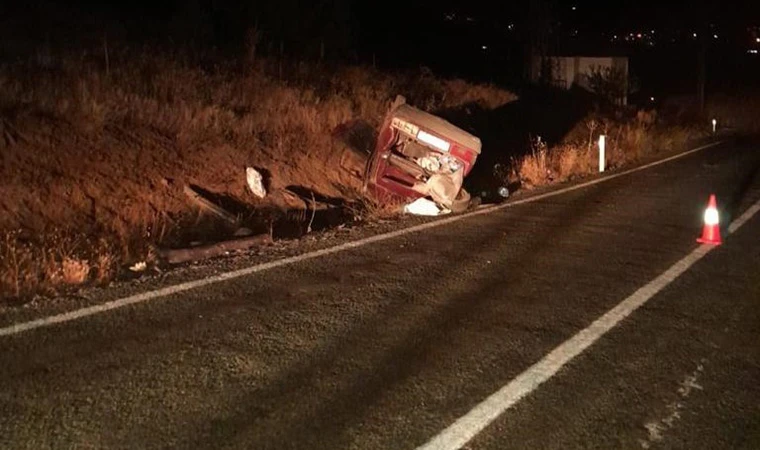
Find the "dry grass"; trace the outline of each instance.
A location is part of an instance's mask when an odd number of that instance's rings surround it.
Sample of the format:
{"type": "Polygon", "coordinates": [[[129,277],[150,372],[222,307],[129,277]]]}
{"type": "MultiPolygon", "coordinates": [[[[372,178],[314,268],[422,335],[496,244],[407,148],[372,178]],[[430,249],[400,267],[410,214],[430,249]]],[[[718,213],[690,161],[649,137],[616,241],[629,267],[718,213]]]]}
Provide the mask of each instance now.
{"type": "Polygon", "coordinates": [[[6,297],[17,298],[29,293],[32,288],[36,292],[51,293],[61,286],[74,286],[90,281],[101,283],[110,280],[116,270],[114,249],[104,240],[90,242],[86,236],[75,237],[74,233],[31,237],[27,233],[17,230],[4,233],[0,248],[0,291],[6,297]]]}
{"type": "Polygon", "coordinates": [[[531,140],[531,152],[522,159],[519,163],[519,169],[520,179],[528,186],[543,184],[547,180],[551,178],[549,163],[549,147],[537,137],[531,140]]]}
{"type": "MultiPolygon", "coordinates": [[[[206,55],[160,54],[154,52],[111,49],[108,73],[102,63],[101,51],[55,57],[42,68],[34,59],[0,66],[0,192],[0,233],[6,233],[0,267],[0,297],[24,295],[38,290],[93,280],[108,280],[119,268],[150,257],[151,244],[175,241],[183,225],[203,222],[182,196],[181,186],[192,182],[238,205],[255,209],[276,201],[278,191],[298,185],[327,197],[355,200],[357,178],[339,169],[345,146],[332,135],[341,125],[358,120],[376,128],[396,94],[405,95],[410,103],[428,110],[453,108],[474,102],[491,109],[516,98],[510,93],[487,85],[473,85],[460,80],[441,80],[428,73],[388,74],[361,67],[324,67],[311,64],[278,62],[258,59],[255,64],[238,65],[206,55]],[[254,198],[245,185],[244,169],[249,166],[265,169],[271,198],[263,201],[254,198]],[[48,236],[62,236],[74,243],[80,235],[95,236],[75,251],[48,236]]],[[[376,205],[367,210],[383,209],[376,205]]]]}
{"type": "Polygon", "coordinates": [[[404,203],[398,200],[390,199],[386,201],[382,201],[369,197],[364,197],[352,205],[352,213],[357,221],[368,222],[375,222],[394,219],[402,215],[404,203]]]}
{"type": "Polygon", "coordinates": [[[166,57],[146,53],[137,55],[126,54],[121,57],[128,62],[107,74],[90,60],[63,59],[56,70],[42,72],[32,65],[24,64],[3,67],[0,71],[0,108],[15,115],[36,114],[63,119],[90,135],[99,132],[107,125],[119,124],[149,127],[167,136],[183,141],[223,138],[228,142],[247,143],[253,138],[270,151],[287,153],[298,147],[324,146],[331,130],[352,118],[360,117],[375,125],[381,120],[389,100],[400,94],[406,95],[411,103],[428,110],[478,103],[488,108],[494,108],[514,99],[511,93],[486,85],[475,86],[460,80],[440,80],[428,75],[395,76],[357,67],[339,68],[332,72],[312,66],[294,65],[286,79],[280,80],[270,75],[270,64],[264,61],[245,72],[234,66],[218,66],[210,70],[179,63],[166,57]]]}
{"type": "Polygon", "coordinates": [[[553,182],[570,180],[598,172],[598,139],[603,133],[606,137],[607,168],[621,167],[659,153],[667,153],[681,150],[691,141],[699,137],[704,136],[704,132],[688,126],[658,126],[656,113],[643,111],[638,113],[634,119],[622,121],[592,116],[583,121],[570,132],[561,143],[551,148],[533,146],[532,152],[517,162],[517,167],[522,183],[528,186],[543,185],[553,182]]]}

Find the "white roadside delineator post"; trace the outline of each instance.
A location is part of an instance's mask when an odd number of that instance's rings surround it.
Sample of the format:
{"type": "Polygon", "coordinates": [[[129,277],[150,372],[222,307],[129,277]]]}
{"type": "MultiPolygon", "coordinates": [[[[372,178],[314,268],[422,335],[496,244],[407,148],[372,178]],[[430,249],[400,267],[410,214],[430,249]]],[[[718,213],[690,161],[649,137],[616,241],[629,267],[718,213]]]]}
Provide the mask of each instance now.
{"type": "Polygon", "coordinates": [[[717,121],[716,119],[712,119],[712,131],[714,135],[716,132],[717,125],[717,121]]]}
{"type": "Polygon", "coordinates": [[[600,173],[605,171],[606,156],[605,155],[606,138],[605,135],[600,135],[598,144],[599,148],[599,171],[600,173]]]}

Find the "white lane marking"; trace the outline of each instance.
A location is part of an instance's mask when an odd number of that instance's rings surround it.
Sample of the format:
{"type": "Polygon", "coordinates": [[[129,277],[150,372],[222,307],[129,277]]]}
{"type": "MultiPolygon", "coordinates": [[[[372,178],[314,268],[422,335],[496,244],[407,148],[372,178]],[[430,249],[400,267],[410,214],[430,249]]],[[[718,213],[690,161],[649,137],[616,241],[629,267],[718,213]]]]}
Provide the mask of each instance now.
{"type": "Polygon", "coordinates": [[[760,211],[760,202],[753,205],[738,218],[733,222],[729,225],[728,232],[730,234],[736,231],[756,214],[760,211]]]}
{"type": "MultiPolygon", "coordinates": [[[[555,375],[564,366],[661,291],[716,247],[704,245],[699,247],[609,311],[555,349],[475,407],[417,450],[459,450],[503,413],[555,375]]],[[[760,199],[729,227],[729,233],[733,233],[760,211],[760,199]]]]}
{"type": "Polygon", "coordinates": [[[722,144],[722,141],[703,146],[635,168],[580,184],[520,200],[451,217],[375,236],[308,253],[269,262],[242,269],[155,290],[52,316],[15,324],[0,328],[0,337],[13,335],[39,328],[72,321],[113,310],[188,291],[213,284],[320,257],[341,252],[374,243],[456,222],[472,217],[491,213],[503,209],[560,195],[605,182],[630,174],[648,169],[692,154],[722,144]]]}

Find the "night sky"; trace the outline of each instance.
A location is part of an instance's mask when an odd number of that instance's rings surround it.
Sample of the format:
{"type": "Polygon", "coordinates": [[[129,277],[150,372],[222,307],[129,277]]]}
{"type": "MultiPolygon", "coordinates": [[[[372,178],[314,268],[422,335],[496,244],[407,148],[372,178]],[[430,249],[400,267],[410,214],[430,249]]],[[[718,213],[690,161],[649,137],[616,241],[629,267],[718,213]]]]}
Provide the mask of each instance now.
{"type": "Polygon", "coordinates": [[[487,26],[506,26],[511,23],[523,24],[531,20],[531,14],[548,14],[552,20],[583,29],[600,31],[629,28],[698,26],[706,21],[734,27],[760,22],[760,2],[748,0],[712,2],[640,0],[636,2],[601,2],[589,0],[566,1],[550,0],[521,0],[500,2],[477,0],[460,1],[446,0],[389,0],[382,2],[369,2],[358,0],[280,0],[276,1],[210,0],[142,0],[105,2],[92,0],[33,0],[29,2],[9,3],[0,8],[3,15],[17,20],[25,11],[28,20],[35,14],[59,16],[63,10],[71,14],[66,20],[75,22],[77,17],[102,15],[114,20],[170,21],[176,15],[191,9],[225,11],[230,21],[244,19],[257,20],[265,27],[275,28],[275,22],[290,22],[292,28],[309,27],[312,20],[318,17],[325,25],[331,22],[342,22],[350,26],[354,34],[368,40],[374,35],[417,33],[436,29],[443,16],[449,12],[470,17],[487,26]]]}
{"type": "MultiPolygon", "coordinates": [[[[700,37],[719,36],[709,44],[712,57],[726,58],[729,54],[746,55],[752,38],[746,27],[760,24],[760,1],[709,2],[640,0],[636,2],[578,0],[574,2],[554,0],[481,1],[421,0],[371,2],[356,0],[281,0],[275,1],[205,0],[142,0],[107,2],[91,0],[34,0],[2,6],[0,12],[0,32],[5,42],[50,40],[61,46],[96,41],[104,34],[136,44],[167,42],[210,46],[234,53],[242,45],[245,31],[255,25],[261,32],[261,54],[277,54],[282,47],[286,56],[301,59],[312,59],[318,56],[322,45],[329,60],[366,64],[375,61],[382,69],[429,67],[438,73],[497,81],[519,79],[532,40],[543,31],[550,30],[546,42],[548,54],[615,54],[635,57],[645,73],[664,64],[691,65],[699,40],[690,38],[698,30],[700,37]],[[656,31],[650,47],[639,45],[646,41],[624,42],[622,35],[656,31]]],[[[737,60],[725,66],[737,67],[745,63],[737,60]]]]}

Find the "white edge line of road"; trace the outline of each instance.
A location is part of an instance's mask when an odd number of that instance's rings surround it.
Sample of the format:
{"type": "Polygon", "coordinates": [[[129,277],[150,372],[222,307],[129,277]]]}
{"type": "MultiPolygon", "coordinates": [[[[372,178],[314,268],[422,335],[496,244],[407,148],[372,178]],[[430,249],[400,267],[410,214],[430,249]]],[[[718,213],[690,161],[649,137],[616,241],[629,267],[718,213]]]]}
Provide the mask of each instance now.
{"type": "Polygon", "coordinates": [[[308,253],[260,264],[246,268],[216,275],[122,298],[56,315],[19,323],[0,328],[0,337],[14,335],[36,329],[76,320],[113,310],[184,292],[225,281],[324,256],[409,234],[438,227],[463,220],[475,216],[492,213],[499,210],[564,194],[608,181],[670,162],[703,150],[723,144],[725,141],[719,141],[641,166],[576,185],[487,208],[480,209],[467,213],[363,239],[308,253]]]}
{"type": "MultiPolygon", "coordinates": [[[[716,247],[703,244],[697,248],[657,277],[641,288],[582,330],[564,342],[497,391],[476,406],[417,450],[459,450],[501,415],[552,377],[564,366],[584,351],[670,284],[716,247]]],[[[760,211],[760,199],[729,225],[728,234],[734,233],[760,211]]]]}

